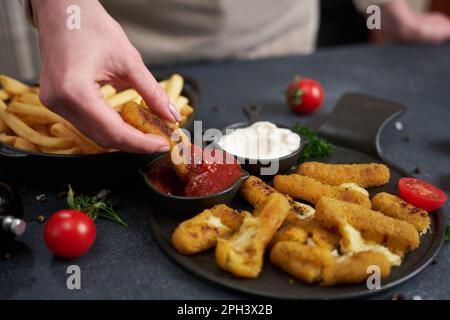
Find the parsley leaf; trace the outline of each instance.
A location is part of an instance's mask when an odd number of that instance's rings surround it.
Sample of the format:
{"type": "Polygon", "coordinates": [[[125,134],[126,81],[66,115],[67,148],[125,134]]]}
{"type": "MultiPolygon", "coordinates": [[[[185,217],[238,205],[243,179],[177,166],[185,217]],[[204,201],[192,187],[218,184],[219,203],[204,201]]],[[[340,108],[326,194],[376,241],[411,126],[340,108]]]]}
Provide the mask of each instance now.
{"type": "Polygon", "coordinates": [[[309,139],[309,143],[303,149],[299,159],[301,162],[308,161],[312,159],[317,159],[327,157],[331,155],[333,150],[331,143],[324,139],[319,137],[315,132],[308,128],[303,126],[298,123],[296,123],[293,128],[294,132],[295,132],[309,139]]]}

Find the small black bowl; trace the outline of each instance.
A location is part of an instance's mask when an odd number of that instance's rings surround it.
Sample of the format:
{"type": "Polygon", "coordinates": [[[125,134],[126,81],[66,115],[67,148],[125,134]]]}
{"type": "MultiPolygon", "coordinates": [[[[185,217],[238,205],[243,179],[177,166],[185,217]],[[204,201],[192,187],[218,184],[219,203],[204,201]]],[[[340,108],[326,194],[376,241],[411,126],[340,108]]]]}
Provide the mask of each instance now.
{"type": "Polygon", "coordinates": [[[161,160],[166,157],[166,155],[162,155],[140,169],[140,173],[145,183],[148,187],[150,194],[158,207],[165,212],[176,215],[188,217],[199,213],[205,209],[210,208],[218,204],[229,204],[235,196],[243,182],[249,177],[249,173],[242,168],[243,176],[238,179],[235,183],[228,188],[215,194],[210,195],[193,197],[177,196],[164,193],[158,190],[149,180],[146,174],[147,170],[161,160]]]}
{"type": "MultiPolygon", "coordinates": [[[[273,178],[277,174],[281,174],[289,171],[292,167],[297,165],[299,157],[301,152],[308,142],[307,138],[299,134],[301,140],[299,147],[295,151],[288,155],[279,158],[273,159],[265,159],[263,160],[240,157],[234,155],[238,160],[242,167],[250,173],[250,174],[258,176],[265,180],[273,178]],[[273,165],[275,161],[278,161],[278,170],[270,174],[262,172],[265,169],[269,168],[273,165]]],[[[247,122],[239,122],[226,127],[221,131],[225,134],[227,129],[234,129],[232,130],[248,127],[253,123],[247,122]]],[[[288,127],[281,124],[275,123],[278,128],[292,129],[288,127]]],[[[216,141],[215,147],[222,149],[216,141]]]]}

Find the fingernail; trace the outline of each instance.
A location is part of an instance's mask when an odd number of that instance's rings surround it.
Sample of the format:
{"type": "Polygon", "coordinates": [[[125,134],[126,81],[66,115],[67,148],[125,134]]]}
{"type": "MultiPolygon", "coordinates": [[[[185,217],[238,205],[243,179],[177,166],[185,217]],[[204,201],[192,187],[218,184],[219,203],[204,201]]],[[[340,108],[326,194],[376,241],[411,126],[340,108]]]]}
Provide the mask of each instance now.
{"type": "Polygon", "coordinates": [[[169,151],[169,147],[167,144],[162,146],[158,149],[157,150],[157,151],[162,153],[167,152],[169,151]]]}
{"type": "Polygon", "coordinates": [[[172,115],[173,115],[176,120],[176,121],[180,121],[181,120],[181,116],[177,108],[171,103],[169,105],[169,110],[172,115]]]}

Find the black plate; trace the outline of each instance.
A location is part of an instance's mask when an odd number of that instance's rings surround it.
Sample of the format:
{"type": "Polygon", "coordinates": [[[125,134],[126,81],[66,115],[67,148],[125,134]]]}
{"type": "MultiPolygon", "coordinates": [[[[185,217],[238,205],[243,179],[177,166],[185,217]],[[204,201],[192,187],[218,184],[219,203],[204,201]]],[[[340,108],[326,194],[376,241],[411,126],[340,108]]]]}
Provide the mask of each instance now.
{"type": "MultiPolygon", "coordinates": [[[[73,186],[94,188],[135,183],[140,181],[138,170],[143,166],[160,154],[134,154],[122,152],[116,152],[97,154],[63,155],[49,154],[37,152],[29,152],[21,150],[0,142],[0,179],[25,187],[44,187],[54,189],[66,188],[69,183],[73,186]]],[[[198,114],[200,89],[198,82],[190,77],[183,75],[185,83],[182,94],[188,98],[194,110],[184,127],[190,131],[198,114]]],[[[165,79],[167,76],[158,76],[158,79],[165,79]]]]}
{"type": "MultiPolygon", "coordinates": [[[[392,269],[390,276],[382,281],[380,290],[368,290],[364,284],[329,287],[322,287],[318,285],[308,285],[298,281],[291,282],[292,277],[275,266],[266,258],[263,270],[258,278],[253,280],[238,279],[217,267],[214,257],[214,250],[188,257],[179,254],[172,246],[170,240],[173,231],[183,219],[155,207],[148,217],[151,231],[155,239],[165,253],[177,263],[184,268],[202,278],[235,290],[254,295],[265,297],[285,299],[332,299],[353,298],[374,294],[405,282],[423,270],[435,257],[443,243],[445,232],[445,221],[442,209],[431,214],[431,231],[422,237],[420,247],[406,256],[401,266],[392,269]]],[[[379,162],[378,160],[359,152],[336,146],[333,155],[325,162],[348,163],[379,162]]],[[[369,190],[371,195],[383,191],[396,193],[396,184],[399,178],[403,176],[400,169],[391,168],[391,183],[386,186],[369,190]]],[[[246,209],[250,208],[248,204],[238,196],[232,201],[231,206],[238,209],[246,209]]]]}

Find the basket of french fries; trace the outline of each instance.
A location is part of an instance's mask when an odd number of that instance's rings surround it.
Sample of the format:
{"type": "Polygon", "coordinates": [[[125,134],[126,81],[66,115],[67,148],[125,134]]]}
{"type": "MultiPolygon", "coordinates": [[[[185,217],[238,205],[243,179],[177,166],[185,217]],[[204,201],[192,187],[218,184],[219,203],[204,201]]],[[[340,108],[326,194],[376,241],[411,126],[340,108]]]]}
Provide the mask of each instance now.
{"type": "MultiPolygon", "coordinates": [[[[42,103],[39,98],[39,86],[28,84],[4,75],[0,75],[0,176],[11,176],[16,179],[20,176],[27,176],[26,180],[42,180],[44,185],[61,184],[54,181],[49,177],[55,177],[59,180],[70,183],[75,183],[79,180],[83,180],[87,173],[91,182],[108,174],[109,169],[115,170],[114,177],[118,173],[133,172],[132,176],[137,176],[136,172],[141,164],[148,162],[155,155],[145,155],[129,154],[115,150],[104,149],[88,138],[66,119],[53,112],[42,103]],[[50,169],[47,173],[45,168],[50,169]]],[[[178,74],[174,74],[162,79],[159,83],[181,114],[180,127],[190,128],[196,116],[198,107],[198,86],[194,79],[184,77],[178,74]]],[[[137,91],[131,88],[119,91],[110,85],[104,85],[99,89],[107,103],[120,114],[123,104],[132,101],[146,105],[137,91]]]]}

